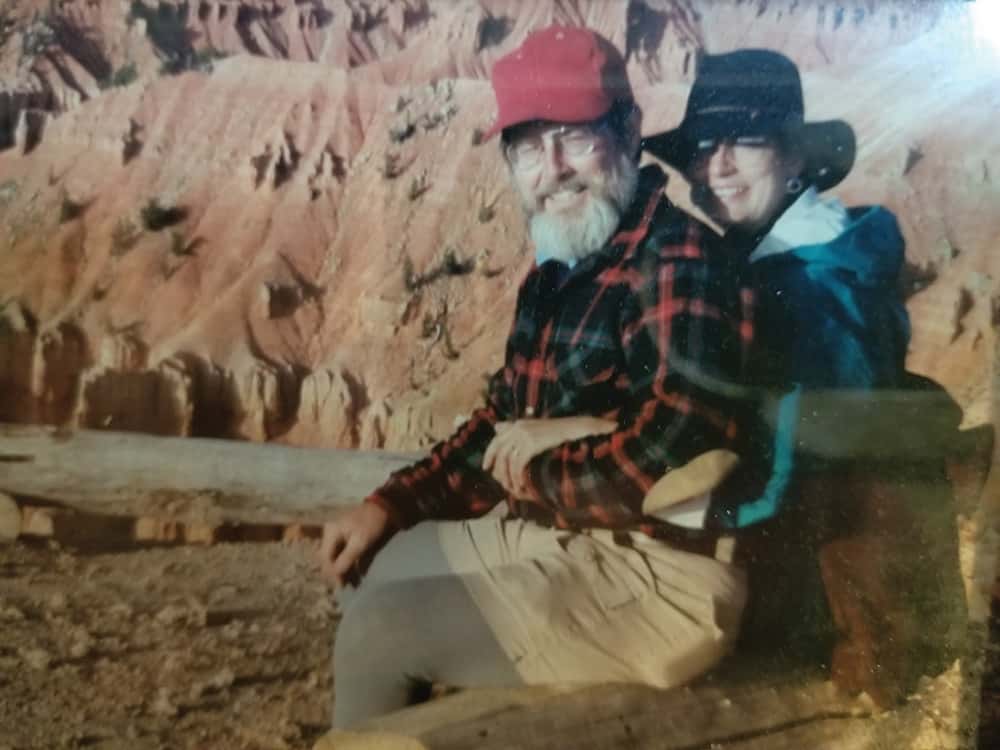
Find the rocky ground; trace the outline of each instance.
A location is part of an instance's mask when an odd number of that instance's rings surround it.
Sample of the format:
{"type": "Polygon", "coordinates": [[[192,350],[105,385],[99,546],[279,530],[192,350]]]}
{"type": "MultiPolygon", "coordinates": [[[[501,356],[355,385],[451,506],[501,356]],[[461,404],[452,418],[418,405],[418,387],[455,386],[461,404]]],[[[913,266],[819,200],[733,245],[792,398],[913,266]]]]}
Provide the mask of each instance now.
{"type": "Polygon", "coordinates": [[[134,548],[107,553],[65,549],[52,540],[0,546],[0,749],[92,748],[141,750],[147,748],[251,748],[263,750],[310,747],[327,726],[331,702],[330,639],[336,618],[329,596],[312,569],[314,547],[309,542],[134,548]]]}
{"type": "MultiPolygon", "coordinates": [[[[333,688],[329,670],[331,638],[337,617],[328,592],[315,573],[313,541],[216,543],[210,545],[142,546],[132,541],[115,549],[68,546],[53,539],[25,538],[0,550],[0,750],[67,748],[133,749],[162,748],[261,749],[311,748],[326,729],[333,688]]],[[[957,668],[934,680],[926,680],[906,709],[882,717],[873,724],[873,737],[907,737],[908,748],[917,737],[925,749],[965,747],[958,701],[960,680],[957,668]]],[[[1000,734],[1000,666],[995,657],[998,619],[995,605],[992,645],[986,649],[990,670],[984,682],[980,748],[993,747],[1000,734]]]]}

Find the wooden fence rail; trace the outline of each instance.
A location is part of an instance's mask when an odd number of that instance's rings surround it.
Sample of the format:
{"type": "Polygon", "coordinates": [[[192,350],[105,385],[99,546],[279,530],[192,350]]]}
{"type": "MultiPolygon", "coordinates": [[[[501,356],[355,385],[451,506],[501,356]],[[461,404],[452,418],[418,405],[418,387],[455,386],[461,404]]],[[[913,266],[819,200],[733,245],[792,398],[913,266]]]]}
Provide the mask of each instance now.
{"type": "Polygon", "coordinates": [[[66,431],[40,426],[0,425],[0,492],[62,503],[87,512],[186,518],[213,521],[317,521],[328,517],[332,509],[358,502],[396,470],[413,461],[419,455],[374,451],[322,450],[209,439],[160,437],[140,434],[82,430],[66,431]]]}

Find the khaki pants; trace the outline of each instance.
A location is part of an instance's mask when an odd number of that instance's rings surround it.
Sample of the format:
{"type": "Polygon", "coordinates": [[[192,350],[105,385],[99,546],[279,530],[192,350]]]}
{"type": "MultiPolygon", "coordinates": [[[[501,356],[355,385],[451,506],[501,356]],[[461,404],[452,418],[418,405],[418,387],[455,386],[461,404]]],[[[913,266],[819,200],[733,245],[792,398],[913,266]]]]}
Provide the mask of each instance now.
{"type": "Polygon", "coordinates": [[[578,533],[545,528],[529,522],[488,518],[469,522],[437,525],[441,547],[453,570],[472,573],[464,582],[499,643],[527,684],[613,681],[640,682],[663,688],[681,684],[708,670],[721,659],[735,639],[746,598],[745,577],[740,569],[702,555],[678,551],[641,533],[627,534],[628,545],[615,542],[611,531],[597,529],[578,533]]]}
{"type": "MultiPolygon", "coordinates": [[[[521,680],[527,684],[551,683],[638,682],[664,688],[684,683],[714,666],[734,643],[747,596],[745,577],[741,568],[701,555],[680,551],[640,533],[620,534],[616,543],[611,531],[597,529],[578,533],[546,528],[527,521],[490,516],[470,521],[424,523],[398,535],[376,557],[357,594],[388,584],[396,586],[408,579],[460,580],[465,592],[521,680]]],[[[447,630],[462,613],[454,612],[447,619],[431,613],[437,631],[447,630]]],[[[411,612],[412,633],[420,631],[421,612],[411,612]]],[[[447,632],[437,632],[428,638],[448,638],[447,632]]],[[[420,635],[408,645],[420,649],[420,635]]],[[[350,688],[338,684],[338,692],[350,688]]]]}

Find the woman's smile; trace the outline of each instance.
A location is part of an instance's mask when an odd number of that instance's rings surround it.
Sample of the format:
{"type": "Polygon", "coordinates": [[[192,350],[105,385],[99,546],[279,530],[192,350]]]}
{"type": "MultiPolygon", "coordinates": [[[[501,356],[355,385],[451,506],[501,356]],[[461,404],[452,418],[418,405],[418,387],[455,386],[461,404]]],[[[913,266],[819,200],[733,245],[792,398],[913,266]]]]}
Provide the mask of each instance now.
{"type": "Polygon", "coordinates": [[[710,188],[715,196],[723,199],[728,198],[746,193],[747,189],[747,186],[728,186],[724,187],[720,186],[710,188]]]}

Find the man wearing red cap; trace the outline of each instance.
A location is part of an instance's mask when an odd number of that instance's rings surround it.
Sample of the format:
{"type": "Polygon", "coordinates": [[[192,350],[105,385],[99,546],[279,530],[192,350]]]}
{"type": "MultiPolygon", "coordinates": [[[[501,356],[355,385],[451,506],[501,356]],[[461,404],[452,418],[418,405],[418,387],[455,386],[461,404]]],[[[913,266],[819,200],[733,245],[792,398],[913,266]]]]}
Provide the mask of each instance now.
{"type": "Polygon", "coordinates": [[[742,570],[717,558],[710,506],[696,507],[694,529],[682,528],[680,516],[656,516],[643,502],[653,484],[695,458],[728,448],[739,433],[734,400],[752,331],[749,296],[738,283],[736,259],[724,253],[713,233],[672,206],[661,193],[667,179],[657,167],[639,168],[640,120],[620,53],[606,40],[586,29],[555,26],[530,34],[521,46],[497,62],[491,75],[499,113],[488,138],[497,134],[535,244],[537,262],[521,286],[504,365],[491,381],[486,404],[424,460],[395,474],[362,504],[326,526],[320,555],[325,573],[342,586],[344,613],[335,642],[335,726],[347,726],[414,701],[434,681],[458,686],[631,681],[666,687],[689,680],[717,663],[735,639],[747,593],[742,570]],[[595,417],[577,439],[566,441],[563,418],[595,417]]]}

